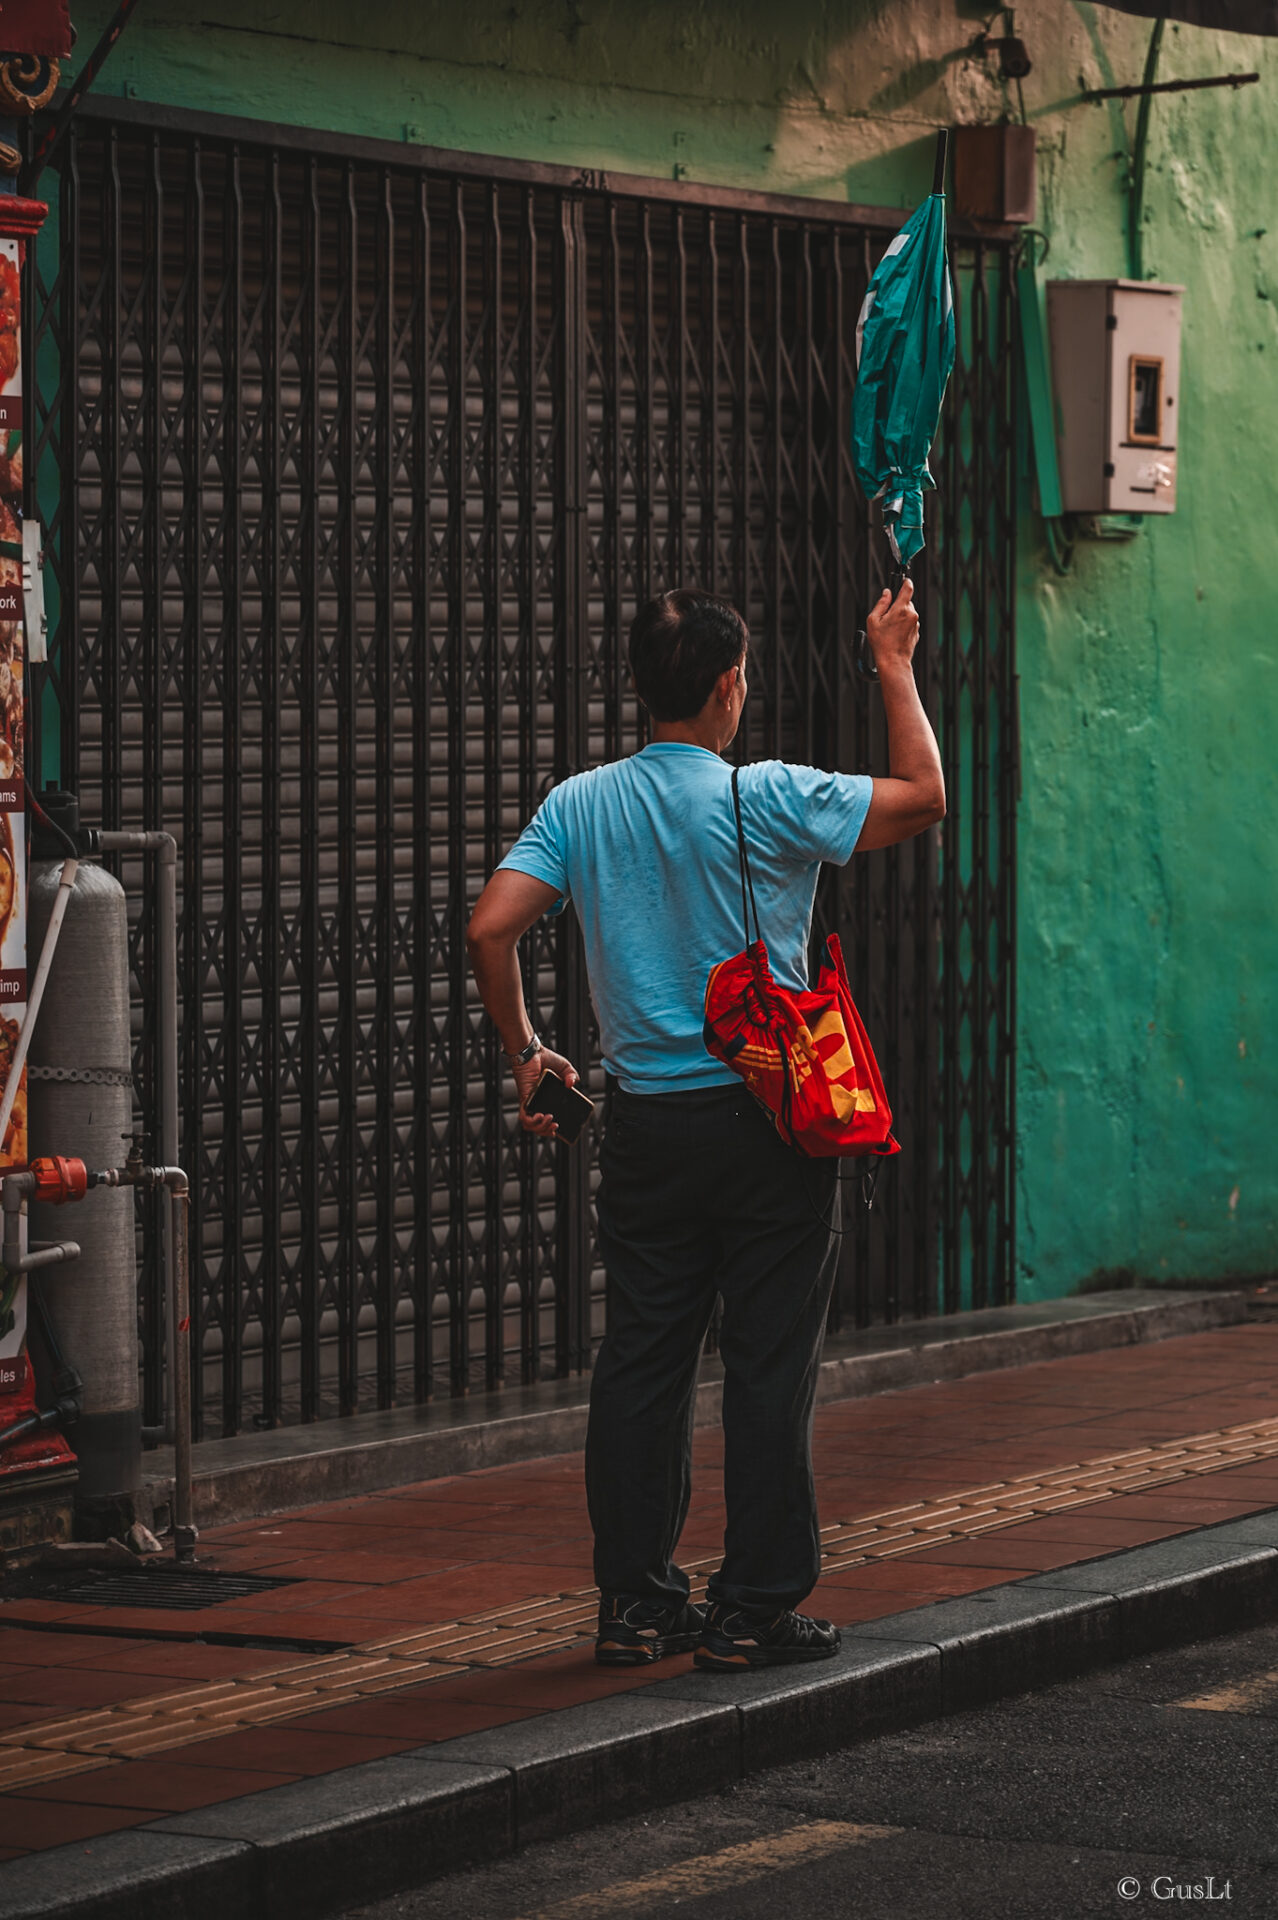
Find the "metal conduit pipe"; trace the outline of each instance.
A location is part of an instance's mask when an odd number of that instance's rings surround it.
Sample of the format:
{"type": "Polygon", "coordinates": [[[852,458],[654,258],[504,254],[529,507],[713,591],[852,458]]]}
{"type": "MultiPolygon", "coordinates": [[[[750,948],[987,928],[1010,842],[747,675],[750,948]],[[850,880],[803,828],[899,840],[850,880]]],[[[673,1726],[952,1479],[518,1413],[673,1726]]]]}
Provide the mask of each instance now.
{"type": "Polygon", "coordinates": [[[188,1175],[179,1166],[146,1166],[132,1152],[124,1167],[88,1173],[88,1186],[125,1187],[165,1187],[169,1193],[173,1259],[175,1319],[178,1337],[171,1403],[174,1426],[174,1473],[173,1534],[176,1560],[187,1563],[194,1562],[198,1531],[194,1523],[191,1439],[191,1411],[189,1242],[190,1190],[188,1175]]]}
{"type": "MultiPolygon", "coordinates": [[[[178,1070],[177,898],[177,844],[173,835],[163,830],[96,830],[84,836],[92,852],[152,852],[158,854],[157,927],[159,994],[159,1157],[166,1166],[175,1167],[179,1157],[178,1070]]],[[[166,1314],[166,1381],[163,1419],[159,1427],[143,1429],[144,1440],[176,1445],[175,1388],[179,1365],[177,1329],[180,1316],[176,1300],[176,1259],[172,1220],[165,1223],[164,1241],[166,1314]]]]}
{"type": "Polygon", "coordinates": [[[0,1430],[0,1452],[9,1445],[29,1435],[57,1425],[73,1425],[73,1420],[68,1420],[63,1406],[59,1404],[43,1410],[35,1412],[6,1428],[0,1430]]]}

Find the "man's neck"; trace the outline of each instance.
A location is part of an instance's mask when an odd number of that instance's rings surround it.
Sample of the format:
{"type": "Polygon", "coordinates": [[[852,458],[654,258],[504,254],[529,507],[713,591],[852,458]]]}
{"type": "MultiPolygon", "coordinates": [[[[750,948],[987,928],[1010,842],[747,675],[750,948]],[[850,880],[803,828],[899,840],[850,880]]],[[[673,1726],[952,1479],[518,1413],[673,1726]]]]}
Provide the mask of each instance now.
{"type": "Polygon", "coordinates": [[[653,743],[676,743],[689,745],[704,749],[718,756],[723,752],[724,744],[718,731],[696,721],[682,722],[654,723],[651,738],[653,743]]]}

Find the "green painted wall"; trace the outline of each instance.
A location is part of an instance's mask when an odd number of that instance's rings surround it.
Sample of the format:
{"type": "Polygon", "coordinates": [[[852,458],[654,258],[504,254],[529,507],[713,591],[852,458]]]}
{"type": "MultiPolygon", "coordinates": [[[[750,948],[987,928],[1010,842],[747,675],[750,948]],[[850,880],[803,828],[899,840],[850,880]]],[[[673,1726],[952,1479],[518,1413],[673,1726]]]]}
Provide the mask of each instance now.
{"type": "MultiPolygon", "coordinates": [[[[1144,272],[1186,285],[1179,511],[1123,545],[1083,545],[1067,579],[1048,567],[1032,514],[1025,515],[1019,620],[1023,729],[1019,1116],[1021,1297],[1049,1297],[1116,1270],[1166,1280],[1278,1269],[1278,1116],[1274,1037],[1278,1024],[1276,639],[1268,570],[1276,516],[1272,422],[1278,417],[1278,220],[1274,191],[1278,42],[1168,27],[1162,78],[1259,68],[1260,86],[1160,98],[1152,114],[1144,272]]],[[[199,9],[147,0],[110,62],[102,90],[206,109],[458,148],[907,207],[928,185],[932,129],[952,120],[995,119],[1016,103],[971,45],[988,7],[940,0],[470,0],[465,4],[206,1],[199,9]]],[[[1023,97],[1040,139],[1040,222],[1052,240],[1048,274],[1107,278],[1125,273],[1124,186],[1135,108],[1083,103],[1079,87],[1139,81],[1149,25],[1082,0],[1034,0],[1015,11],[1035,64],[1023,97]]],[[[109,9],[75,7],[84,48],[109,9]]]]}

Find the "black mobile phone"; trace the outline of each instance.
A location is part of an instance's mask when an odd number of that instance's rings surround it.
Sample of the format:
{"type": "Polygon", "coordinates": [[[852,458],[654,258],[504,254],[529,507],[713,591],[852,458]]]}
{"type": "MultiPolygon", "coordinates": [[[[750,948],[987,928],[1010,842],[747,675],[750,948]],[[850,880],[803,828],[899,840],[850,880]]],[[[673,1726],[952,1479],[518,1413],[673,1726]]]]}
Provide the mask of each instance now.
{"type": "Polygon", "coordinates": [[[526,1111],[533,1115],[547,1115],[556,1121],[558,1137],[568,1143],[574,1142],[579,1136],[594,1109],[594,1103],[574,1088],[568,1088],[554,1071],[546,1068],[527,1104],[526,1111]]]}

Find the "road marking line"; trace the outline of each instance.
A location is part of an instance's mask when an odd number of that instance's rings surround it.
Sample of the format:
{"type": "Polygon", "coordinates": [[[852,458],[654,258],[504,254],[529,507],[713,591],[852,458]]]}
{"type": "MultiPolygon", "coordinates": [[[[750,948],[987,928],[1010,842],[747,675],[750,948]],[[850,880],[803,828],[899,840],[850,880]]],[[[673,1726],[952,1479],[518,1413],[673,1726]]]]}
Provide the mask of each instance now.
{"type": "Polygon", "coordinates": [[[594,1916],[669,1904],[674,1900],[705,1896],[848,1848],[896,1836],[904,1830],[897,1827],[815,1820],[807,1825],[682,1861],[651,1874],[578,1896],[539,1911],[532,1920],[592,1920],[594,1916]]]}
{"type": "Polygon", "coordinates": [[[1278,1668],[1229,1686],[1199,1695],[1182,1698],[1171,1703],[1175,1708],[1245,1713],[1259,1711],[1270,1701],[1278,1697],[1278,1668]]]}
{"type": "MultiPolygon", "coordinates": [[[[408,1625],[331,1655],[309,1655],[264,1671],[122,1702],[114,1707],[11,1727],[0,1735],[0,1790],[83,1771],[135,1755],[191,1745],[220,1733],[296,1717],[385,1691],[537,1657],[577,1642],[592,1631],[597,1601],[594,1588],[577,1588],[417,1629],[408,1625]]],[[[1278,1418],[1217,1430],[970,1488],[833,1523],[824,1529],[823,1574],[833,1573],[1019,1524],[1039,1514],[1101,1502],[1131,1488],[1137,1467],[1140,1487],[1174,1483],[1244,1461],[1278,1456],[1278,1418]]],[[[683,1562],[698,1600],[720,1555],[683,1562]]]]}

